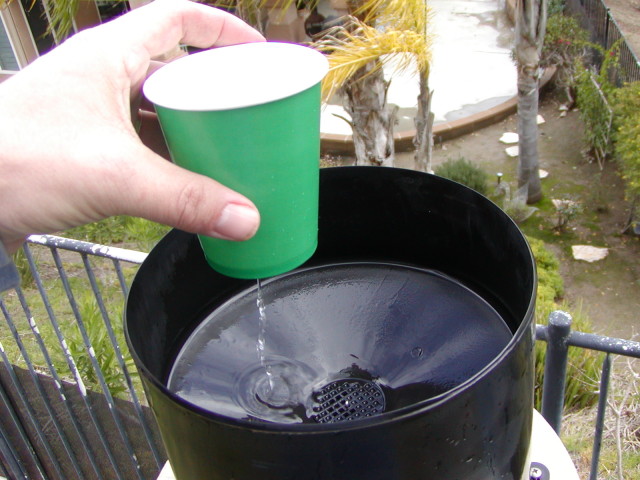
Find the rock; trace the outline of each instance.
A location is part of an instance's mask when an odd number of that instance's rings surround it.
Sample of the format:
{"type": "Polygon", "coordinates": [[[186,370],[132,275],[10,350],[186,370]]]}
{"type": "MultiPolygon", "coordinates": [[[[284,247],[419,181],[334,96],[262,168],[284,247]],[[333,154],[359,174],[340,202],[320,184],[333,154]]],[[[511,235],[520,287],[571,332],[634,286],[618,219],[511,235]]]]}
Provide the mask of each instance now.
{"type": "Polygon", "coordinates": [[[567,199],[552,199],[552,203],[557,210],[564,207],[569,207],[578,205],[579,204],[575,201],[567,199]]]}
{"type": "Polygon", "coordinates": [[[517,146],[513,146],[506,148],[505,151],[509,157],[517,157],[519,154],[519,147],[517,146]]]}
{"type": "Polygon", "coordinates": [[[543,115],[538,115],[537,118],[537,124],[540,125],[545,123],[547,121],[541,116],[543,115]]]}
{"type": "Polygon", "coordinates": [[[609,249],[601,247],[595,247],[587,245],[576,245],[572,246],[573,259],[586,261],[591,263],[597,261],[604,259],[608,254],[609,249]]]}
{"type": "Polygon", "coordinates": [[[513,144],[518,143],[519,139],[519,135],[517,133],[513,132],[506,132],[500,137],[499,141],[505,144],[513,144]]]}
{"type": "Polygon", "coordinates": [[[541,169],[539,169],[539,177],[540,179],[544,179],[548,177],[549,176],[549,172],[545,170],[541,169]]]}

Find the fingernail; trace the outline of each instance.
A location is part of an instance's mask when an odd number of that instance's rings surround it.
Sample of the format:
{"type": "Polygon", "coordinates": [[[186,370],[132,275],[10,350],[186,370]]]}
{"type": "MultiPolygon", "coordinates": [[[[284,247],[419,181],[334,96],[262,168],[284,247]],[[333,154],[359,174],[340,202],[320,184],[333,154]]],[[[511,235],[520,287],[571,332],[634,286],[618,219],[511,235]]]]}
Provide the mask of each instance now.
{"type": "Polygon", "coordinates": [[[249,206],[231,203],[227,205],[223,210],[214,228],[214,232],[213,236],[230,240],[246,240],[252,237],[256,232],[259,226],[260,220],[259,212],[249,206]]]}

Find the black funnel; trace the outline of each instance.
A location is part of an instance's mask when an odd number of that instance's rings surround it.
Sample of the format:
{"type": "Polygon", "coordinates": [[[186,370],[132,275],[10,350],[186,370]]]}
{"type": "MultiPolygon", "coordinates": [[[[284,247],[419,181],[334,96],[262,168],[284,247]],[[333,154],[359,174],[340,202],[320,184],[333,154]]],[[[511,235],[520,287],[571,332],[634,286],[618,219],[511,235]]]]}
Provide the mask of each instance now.
{"type": "Polygon", "coordinates": [[[267,322],[258,314],[256,283],[222,276],[207,266],[195,236],[173,230],[151,253],[136,277],[128,299],[125,331],[178,479],[340,479],[519,480],[525,473],[533,405],[533,313],[536,280],[534,263],[525,239],[512,221],[490,201],[466,187],[438,177],[407,170],[370,167],[354,167],[321,170],[319,247],[315,255],[298,270],[263,281],[260,292],[267,322]],[[265,349],[255,349],[258,338],[265,349]]]}

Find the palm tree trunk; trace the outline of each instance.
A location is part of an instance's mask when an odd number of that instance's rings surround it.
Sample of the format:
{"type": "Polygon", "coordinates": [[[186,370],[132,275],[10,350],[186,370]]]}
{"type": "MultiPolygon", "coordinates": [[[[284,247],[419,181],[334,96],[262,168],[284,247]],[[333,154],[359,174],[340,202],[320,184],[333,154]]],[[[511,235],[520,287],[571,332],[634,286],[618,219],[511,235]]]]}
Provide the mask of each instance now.
{"type": "Polygon", "coordinates": [[[527,186],[527,204],[535,203],[542,199],[542,192],[539,174],[538,137],[538,128],[537,124],[539,93],[538,83],[539,75],[530,73],[527,68],[519,68],[518,77],[518,121],[519,143],[518,184],[519,188],[527,186]]]}
{"type": "Polygon", "coordinates": [[[353,139],[356,156],[356,165],[394,166],[395,151],[393,129],[396,122],[396,115],[397,107],[389,109],[386,102],[389,83],[385,80],[382,68],[374,68],[374,64],[368,64],[348,82],[344,89],[345,95],[345,109],[352,119],[353,139]]]}
{"type": "Polygon", "coordinates": [[[519,146],[518,187],[527,189],[527,203],[534,203],[542,199],[542,192],[539,175],[539,165],[537,144],[538,136],[537,118],[538,110],[540,67],[540,59],[546,24],[546,0],[516,0],[516,56],[518,67],[518,122],[519,146]]]}
{"type": "Polygon", "coordinates": [[[416,128],[416,135],[413,140],[415,148],[414,157],[414,168],[419,171],[433,173],[431,166],[432,160],[433,138],[433,128],[434,116],[431,110],[431,103],[433,91],[429,90],[428,79],[428,74],[421,73],[419,81],[419,86],[418,107],[414,121],[416,128]]]}

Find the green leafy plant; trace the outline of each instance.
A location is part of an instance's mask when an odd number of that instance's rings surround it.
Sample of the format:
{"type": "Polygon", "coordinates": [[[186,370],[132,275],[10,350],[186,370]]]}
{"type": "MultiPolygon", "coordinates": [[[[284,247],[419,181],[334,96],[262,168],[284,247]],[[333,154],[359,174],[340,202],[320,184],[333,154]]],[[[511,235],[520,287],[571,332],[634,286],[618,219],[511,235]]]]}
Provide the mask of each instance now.
{"type": "MultiPolygon", "coordinates": [[[[95,298],[91,292],[85,292],[77,301],[80,314],[89,339],[98,365],[102,373],[108,389],[113,396],[122,396],[128,389],[114,349],[112,345],[98,305],[95,298]]],[[[100,389],[100,383],[92,363],[90,354],[87,352],[82,335],[75,326],[66,333],[67,343],[79,373],[88,388],[100,389]]],[[[123,353],[126,367],[132,367],[134,362],[127,353],[123,353]]],[[[128,370],[134,371],[133,367],[128,370]]]]}
{"type": "Polygon", "coordinates": [[[612,152],[611,136],[614,112],[609,100],[616,88],[613,79],[618,66],[619,42],[616,42],[609,50],[604,51],[599,47],[595,46],[602,54],[604,59],[599,71],[595,72],[591,69],[581,65],[577,66],[576,80],[577,90],[577,103],[580,110],[580,115],[584,125],[584,135],[593,155],[602,168],[605,160],[612,152]]]}
{"type": "Polygon", "coordinates": [[[566,198],[564,199],[556,199],[552,200],[554,206],[556,210],[556,222],[554,229],[558,231],[564,231],[571,220],[572,220],[584,211],[583,205],[579,202],[572,199],[566,198]]]}
{"type": "Polygon", "coordinates": [[[435,168],[435,174],[462,184],[486,196],[489,189],[488,184],[488,174],[476,165],[461,156],[460,158],[454,160],[450,159],[444,162],[435,168]]]}
{"type": "MultiPolygon", "coordinates": [[[[593,405],[597,400],[598,379],[603,356],[599,353],[591,350],[577,349],[570,348],[566,379],[565,402],[565,408],[569,410],[582,408],[593,405]]],[[[536,323],[546,325],[550,313],[556,310],[569,311],[568,305],[559,302],[564,292],[563,280],[559,272],[559,263],[557,257],[549,250],[541,240],[529,237],[528,240],[535,258],[538,278],[538,286],[536,302],[536,323]]],[[[535,402],[536,408],[541,409],[542,389],[546,351],[546,343],[538,342],[535,349],[535,402]]],[[[586,314],[580,307],[569,312],[573,317],[572,329],[584,332],[592,332],[591,322],[586,314]]]]}
{"type": "Polygon", "coordinates": [[[20,283],[23,288],[25,288],[33,284],[34,280],[33,274],[27,259],[26,255],[22,249],[21,249],[12,255],[12,259],[17,269],[20,276],[20,283]]]}
{"type": "Polygon", "coordinates": [[[611,96],[614,113],[614,150],[620,165],[622,177],[625,181],[627,196],[631,199],[640,197],[640,82],[634,82],[612,92],[611,96]]]}
{"type": "Polygon", "coordinates": [[[556,13],[549,16],[546,27],[545,35],[540,64],[542,68],[553,67],[557,68],[554,78],[555,85],[565,90],[568,104],[573,105],[575,96],[574,91],[576,84],[576,70],[587,54],[587,48],[593,46],[589,41],[589,33],[581,27],[575,18],[561,13],[556,13]]]}
{"type": "Polygon", "coordinates": [[[565,1],[563,0],[549,0],[548,3],[547,10],[549,18],[550,17],[556,14],[560,14],[564,12],[565,8],[565,1]]]}

